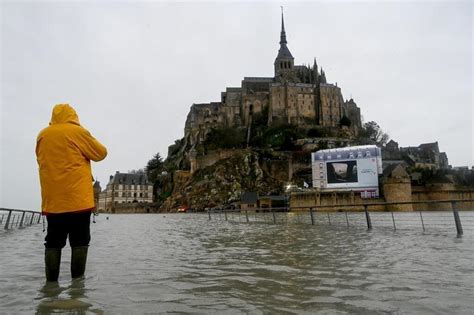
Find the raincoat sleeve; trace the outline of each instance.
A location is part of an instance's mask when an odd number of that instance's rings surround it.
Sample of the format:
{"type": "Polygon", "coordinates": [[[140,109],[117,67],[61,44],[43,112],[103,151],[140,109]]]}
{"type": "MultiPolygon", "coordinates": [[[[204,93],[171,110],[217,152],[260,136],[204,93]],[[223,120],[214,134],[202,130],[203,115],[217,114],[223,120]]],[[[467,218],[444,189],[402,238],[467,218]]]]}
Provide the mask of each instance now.
{"type": "Polygon", "coordinates": [[[107,155],[107,149],[97,140],[87,130],[82,128],[83,131],[79,135],[75,140],[77,141],[76,145],[77,145],[84,156],[88,159],[97,162],[103,160],[107,155]]]}

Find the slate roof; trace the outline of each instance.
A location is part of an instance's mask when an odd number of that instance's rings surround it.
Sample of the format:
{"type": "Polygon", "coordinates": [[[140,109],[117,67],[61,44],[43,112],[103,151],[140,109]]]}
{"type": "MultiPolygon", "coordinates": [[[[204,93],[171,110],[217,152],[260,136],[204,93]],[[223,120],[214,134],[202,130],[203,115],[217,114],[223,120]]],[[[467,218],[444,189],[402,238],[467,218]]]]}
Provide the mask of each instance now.
{"type": "Polygon", "coordinates": [[[281,44],[276,59],[294,59],[294,58],[288,48],[286,44],[281,44]]]}
{"type": "Polygon", "coordinates": [[[131,185],[151,185],[151,184],[148,180],[147,175],[143,173],[134,174],[126,173],[118,173],[118,172],[113,176],[112,181],[112,183],[116,184],[131,185]]]}

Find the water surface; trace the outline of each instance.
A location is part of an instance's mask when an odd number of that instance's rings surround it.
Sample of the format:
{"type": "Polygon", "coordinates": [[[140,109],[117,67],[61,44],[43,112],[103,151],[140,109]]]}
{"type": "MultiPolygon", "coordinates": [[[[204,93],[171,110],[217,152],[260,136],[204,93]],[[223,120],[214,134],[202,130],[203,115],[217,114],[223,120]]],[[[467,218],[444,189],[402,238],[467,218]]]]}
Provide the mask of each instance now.
{"type": "Polygon", "coordinates": [[[472,234],[458,239],[452,228],[422,231],[414,228],[394,230],[388,227],[367,231],[363,226],[323,225],[312,226],[299,220],[291,220],[291,214],[282,214],[284,221],[278,224],[229,222],[222,220],[208,220],[207,215],[193,214],[112,215],[108,221],[104,215],[99,216],[96,224],[92,224],[92,239],[85,280],[71,281],[69,272],[70,250],[64,249],[59,285],[45,285],[43,265],[43,240],[45,235],[40,225],[0,233],[0,313],[42,313],[72,311],[76,313],[233,313],[254,313],[341,314],[352,313],[375,314],[385,313],[470,314],[474,303],[474,250],[472,234]]]}

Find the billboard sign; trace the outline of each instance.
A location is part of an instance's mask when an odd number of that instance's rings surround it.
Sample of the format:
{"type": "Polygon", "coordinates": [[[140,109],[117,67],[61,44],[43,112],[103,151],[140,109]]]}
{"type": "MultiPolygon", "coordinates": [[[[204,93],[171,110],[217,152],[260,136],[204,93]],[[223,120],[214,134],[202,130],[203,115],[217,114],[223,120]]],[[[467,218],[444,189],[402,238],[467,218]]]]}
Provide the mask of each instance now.
{"type": "Polygon", "coordinates": [[[312,165],[313,187],[325,191],[336,191],[340,190],[360,192],[363,198],[378,197],[379,193],[378,184],[378,175],[382,173],[382,168],[381,149],[374,145],[369,145],[365,146],[357,146],[334,149],[322,150],[312,153],[312,165]]]}

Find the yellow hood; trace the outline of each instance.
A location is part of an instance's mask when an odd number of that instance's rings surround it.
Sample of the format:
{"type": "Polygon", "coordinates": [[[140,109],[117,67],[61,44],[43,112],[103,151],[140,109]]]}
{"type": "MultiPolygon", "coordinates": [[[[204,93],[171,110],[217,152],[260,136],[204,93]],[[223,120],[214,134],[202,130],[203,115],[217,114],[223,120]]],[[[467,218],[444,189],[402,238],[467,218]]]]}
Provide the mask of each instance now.
{"type": "Polygon", "coordinates": [[[55,124],[70,123],[78,125],[80,125],[78,116],[75,110],[68,104],[58,104],[54,106],[50,123],[50,125],[55,124]]]}

